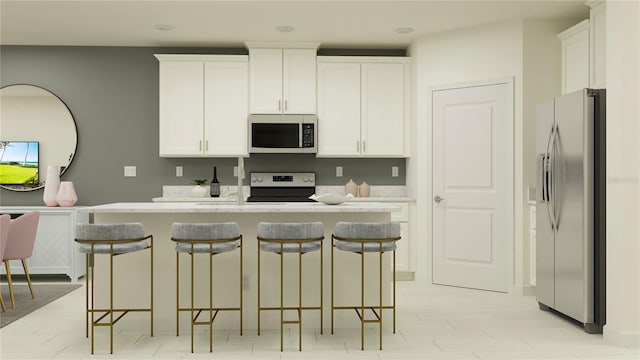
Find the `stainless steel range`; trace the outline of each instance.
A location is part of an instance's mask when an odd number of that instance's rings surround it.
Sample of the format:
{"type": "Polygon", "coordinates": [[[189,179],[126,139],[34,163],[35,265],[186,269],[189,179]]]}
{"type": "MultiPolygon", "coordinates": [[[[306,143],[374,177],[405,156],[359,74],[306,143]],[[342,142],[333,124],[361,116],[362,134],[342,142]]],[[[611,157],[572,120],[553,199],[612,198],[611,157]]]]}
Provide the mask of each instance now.
{"type": "Polygon", "coordinates": [[[315,172],[310,172],[296,173],[289,172],[285,173],[251,173],[251,194],[246,201],[251,202],[307,202],[314,201],[308,198],[315,193],[315,172]]]}

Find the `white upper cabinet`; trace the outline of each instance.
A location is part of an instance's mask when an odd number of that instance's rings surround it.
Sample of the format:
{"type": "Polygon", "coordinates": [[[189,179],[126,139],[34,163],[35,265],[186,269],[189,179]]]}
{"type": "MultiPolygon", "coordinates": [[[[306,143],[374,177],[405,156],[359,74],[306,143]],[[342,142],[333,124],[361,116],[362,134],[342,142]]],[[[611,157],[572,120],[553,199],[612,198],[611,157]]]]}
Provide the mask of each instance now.
{"type": "Polygon", "coordinates": [[[588,5],[592,6],[590,12],[590,87],[595,88],[606,88],[606,1],[587,2],[588,5]]]}
{"type": "Polygon", "coordinates": [[[408,58],[366,57],[318,57],[318,156],[331,157],[400,157],[407,156],[405,140],[406,135],[409,98],[408,89],[408,73],[409,65],[408,58]]]}
{"type": "Polygon", "coordinates": [[[257,114],[316,114],[316,49],[283,49],[261,48],[249,48],[250,67],[250,98],[249,103],[250,113],[257,114]]]}
{"type": "Polygon", "coordinates": [[[247,154],[247,147],[248,81],[248,57],[241,55],[155,55],[160,60],[159,101],[159,152],[162,157],[234,156],[247,154]]]}
{"type": "Polygon", "coordinates": [[[590,35],[589,20],[585,20],[566,30],[558,35],[562,42],[562,93],[564,94],[576,91],[590,86],[590,81],[589,77],[590,73],[590,35]]]}
{"type": "Polygon", "coordinates": [[[590,12],[590,18],[579,23],[558,35],[562,42],[562,94],[569,93],[584,88],[606,88],[606,1],[587,1],[586,4],[591,7],[590,12]]]}

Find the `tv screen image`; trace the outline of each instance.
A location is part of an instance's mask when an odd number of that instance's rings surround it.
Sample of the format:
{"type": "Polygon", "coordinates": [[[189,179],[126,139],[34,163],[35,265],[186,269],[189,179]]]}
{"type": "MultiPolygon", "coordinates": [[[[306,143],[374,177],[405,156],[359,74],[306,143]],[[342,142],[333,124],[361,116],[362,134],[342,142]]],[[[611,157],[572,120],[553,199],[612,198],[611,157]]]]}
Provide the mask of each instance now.
{"type": "Polygon", "coordinates": [[[0,141],[0,185],[13,185],[36,186],[39,184],[39,143],[36,141],[0,141]]]}

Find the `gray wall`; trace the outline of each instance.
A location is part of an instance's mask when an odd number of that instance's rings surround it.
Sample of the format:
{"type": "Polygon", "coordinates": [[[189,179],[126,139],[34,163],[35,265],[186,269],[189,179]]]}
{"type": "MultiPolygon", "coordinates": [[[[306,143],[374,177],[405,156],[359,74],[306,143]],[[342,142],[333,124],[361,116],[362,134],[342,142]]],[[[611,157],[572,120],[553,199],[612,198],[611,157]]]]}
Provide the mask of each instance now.
{"type": "MultiPolygon", "coordinates": [[[[0,50],[0,86],[22,83],[38,85],[58,95],[69,107],[77,123],[79,141],[75,159],[61,180],[73,181],[79,198],[77,205],[91,205],[113,202],[149,201],[154,197],[161,196],[162,185],[185,185],[195,178],[212,178],[212,166],[218,166],[218,177],[222,184],[236,184],[233,167],[238,161],[234,158],[159,158],[158,150],[158,62],[153,53],[206,53],[247,54],[246,49],[141,48],[121,47],[58,47],[2,46],[0,50]],[[124,165],[137,165],[137,177],[123,177],[124,165]],[[184,166],[184,177],[175,177],[175,165],[184,166]]],[[[359,183],[365,181],[372,185],[405,185],[406,159],[336,159],[316,158],[311,155],[255,155],[244,160],[246,171],[316,171],[318,185],[344,185],[350,178],[359,183]],[[399,166],[400,177],[391,177],[391,166],[399,166]],[[335,168],[343,165],[344,177],[335,177],[335,168]]],[[[42,205],[42,190],[27,192],[15,192],[0,188],[0,205],[42,205]]]]}

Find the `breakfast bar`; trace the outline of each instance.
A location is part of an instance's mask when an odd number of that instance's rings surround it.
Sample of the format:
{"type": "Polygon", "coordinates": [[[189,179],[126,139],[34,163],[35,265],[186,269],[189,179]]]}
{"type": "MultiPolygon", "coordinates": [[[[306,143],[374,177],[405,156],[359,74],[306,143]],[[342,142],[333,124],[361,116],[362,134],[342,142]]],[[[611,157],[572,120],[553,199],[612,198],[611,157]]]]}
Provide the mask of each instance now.
{"type": "MultiPolygon", "coordinates": [[[[223,204],[208,202],[194,203],[114,203],[84,208],[97,224],[138,222],[143,224],[147,235],[153,235],[154,275],[154,313],[155,331],[159,334],[175,333],[176,291],[176,259],[175,244],[171,239],[171,226],[174,222],[197,223],[235,222],[239,224],[242,237],[243,259],[243,278],[240,282],[238,266],[239,252],[235,251],[213,256],[214,305],[229,306],[238,303],[239,287],[243,288],[244,313],[243,328],[249,330],[257,328],[257,225],[261,222],[322,222],[324,227],[323,258],[323,283],[324,329],[330,327],[331,235],[338,221],[363,222],[390,222],[391,212],[398,210],[397,206],[386,203],[368,203],[348,202],[336,205],[328,205],[314,202],[304,203],[259,203],[223,204]]],[[[131,296],[137,292],[146,292],[149,286],[149,255],[141,252],[114,259],[114,277],[118,280],[114,289],[114,301],[121,306],[138,306],[146,304],[147,297],[131,296]]],[[[359,257],[338,250],[335,254],[335,305],[359,303],[360,266],[359,257]]],[[[280,271],[278,254],[262,254],[261,275],[261,300],[263,305],[276,306],[279,302],[279,281],[280,271]]],[[[316,252],[303,255],[303,303],[316,307],[319,302],[320,277],[318,273],[320,254],[316,252]]],[[[208,282],[209,261],[196,258],[195,273],[195,302],[208,303],[208,282]]],[[[297,256],[285,256],[285,303],[297,303],[297,256]]],[[[99,301],[106,301],[106,289],[108,282],[108,257],[96,256],[96,296],[99,301]]],[[[189,302],[189,261],[180,259],[180,289],[181,305],[189,302]]],[[[390,302],[391,256],[385,256],[383,262],[383,299],[390,302]]],[[[235,329],[239,326],[237,313],[220,314],[213,325],[217,328],[235,329]]],[[[372,255],[365,266],[365,283],[377,284],[378,260],[376,255],[372,255]]],[[[335,315],[335,327],[359,327],[354,315],[338,311],[335,315]]],[[[262,329],[279,328],[279,314],[262,313],[262,329]]],[[[319,328],[319,313],[304,314],[305,328],[319,328]]],[[[377,286],[367,286],[366,298],[377,304],[378,295],[377,286]]],[[[189,319],[187,315],[180,318],[180,327],[186,330],[189,319]]],[[[130,317],[144,323],[148,315],[134,314],[130,317]]],[[[127,320],[118,326],[138,326],[134,320],[127,320]]]]}

